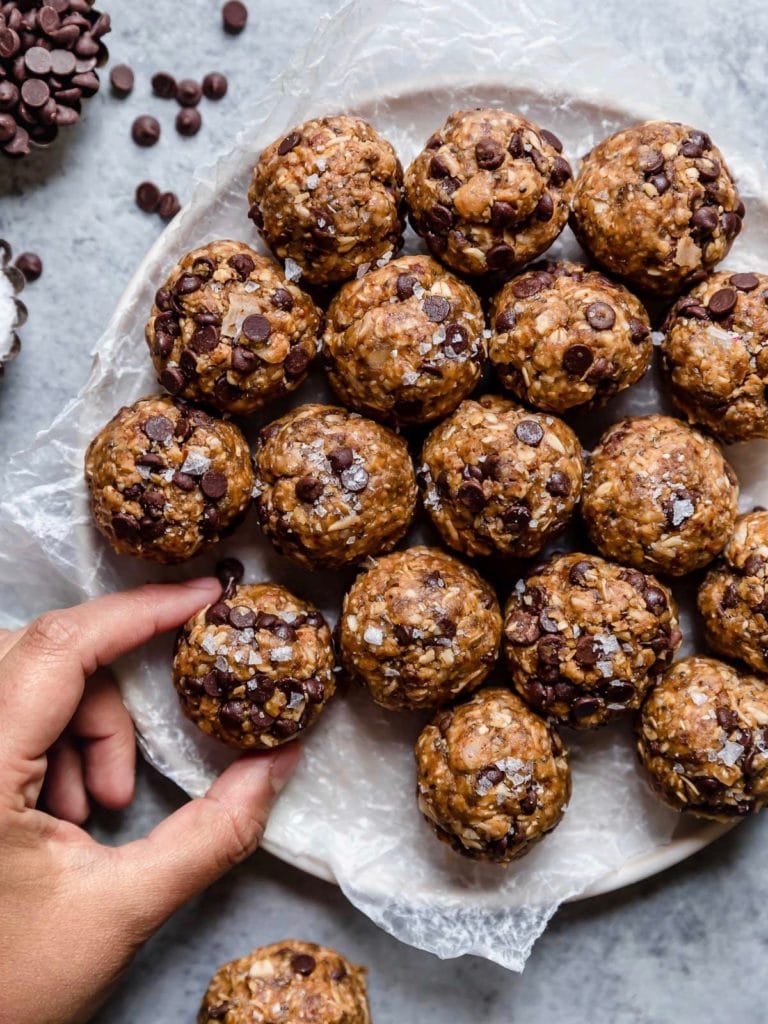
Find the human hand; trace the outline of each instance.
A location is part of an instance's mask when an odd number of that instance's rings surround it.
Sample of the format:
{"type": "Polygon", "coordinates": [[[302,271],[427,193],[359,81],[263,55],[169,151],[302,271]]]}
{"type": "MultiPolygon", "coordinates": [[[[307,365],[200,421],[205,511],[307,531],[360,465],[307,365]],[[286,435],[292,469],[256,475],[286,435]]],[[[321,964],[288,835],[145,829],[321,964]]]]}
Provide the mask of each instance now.
{"type": "Polygon", "coordinates": [[[78,1024],[93,1015],[139,947],[176,909],[257,848],[272,801],[294,769],[301,752],[296,742],[269,753],[242,757],[221,775],[204,798],[188,802],[142,839],[118,848],[101,846],[79,827],[88,815],[88,796],[111,809],[125,807],[133,797],[135,750],[133,727],[113,680],[97,670],[155,635],[177,626],[220,595],[220,585],[211,578],[182,584],[150,585],[43,616],[24,629],[0,633],[0,948],[0,1024],[78,1024]],[[42,792],[50,814],[35,808],[42,792]]]}

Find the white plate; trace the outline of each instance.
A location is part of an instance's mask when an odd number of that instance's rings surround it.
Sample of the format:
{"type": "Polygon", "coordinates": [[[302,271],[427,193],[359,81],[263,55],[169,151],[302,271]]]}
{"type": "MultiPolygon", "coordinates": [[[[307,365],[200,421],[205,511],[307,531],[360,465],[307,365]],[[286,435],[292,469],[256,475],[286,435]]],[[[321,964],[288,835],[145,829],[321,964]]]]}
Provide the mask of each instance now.
{"type": "MultiPolygon", "coordinates": [[[[289,786],[270,822],[263,847],[285,861],[328,881],[336,881],[335,862],[346,855],[343,835],[330,833],[341,828],[341,809],[355,807],[358,821],[370,802],[375,823],[378,796],[390,781],[402,786],[403,780],[387,761],[404,757],[419,724],[412,718],[385,715],[358,693],[329,711],[308,741],[302,775],[289,786]],[[334,803],[316,801],[307,787],[317,780],[334,803]],[[361,779],[355,768],[373,752],[373,775],[361,779]],[[379,786],[361,801],[356,789],[372,778],[379,786]]],[[[691,855],[724,833],[730,827],[675,817],[655,803],[628,765],[632,755],[627,737],[619,731],[567,738],[576,748],[574,793],[607,794],[612,785],[626,786],[626,796],[614,793],[616,821],[596,825],[594,856],[599,859],[605,846],[621,850],[637,819],[649,833],[632,837],[627,856],[615,855],[607,869],[578,876],[588,878],[559,897],[569,900],[607,892],[655,874],[691,855]],[[622,752],[621,783],[607,770],[603,779],[590,778],[591,764],[611,764],[605,749],[622,752]]],[[[655,113],[642,107],[617,109],[590,97],[543,97],[534,87],[452,82],[448,84],[416,82],[399,85],[357,104],[351,112],[367,117],[392,141],[405,163],[453,108],[489,104],[520,110],[560,135],[572,159],[615,128],[655,113]]],[[[153,293],[177,258],[186,250],[215,237],[238,237],[258,245],[246,216],[245,195],[252,165],[260,147],[272,138],[255,138],[247,150],[242,146],[221,161],[214,175],[216,198],[205,188],[198,189],[190,206],[159,239],[134,276],[120,302],[110,333],[126,345],[142,346],[143,323],[153,293]]],[[[149,760],[192,795],[199,795],[229,756],[183,720],[168,679],[169,644],[161,640],[124,666],[121,675],[124,697],[136,721],[142,749],[149,760]]],[[[249,579],[259,575],[277,578],[317,603],[332,618],[351,575],[303,574],[274,553],[257,534],[252,518],[218,554],[237,555],[245,561],[249,579]]],[[[181,575],[112,556],[92,530],[84,532],[81,550],[82,586],[98,591],[92,566],[109,567],[115,579],[126,585],[149,576],[160,579],[181,575]]],[[[94,394],[95,414],[106,421],[120,401],[133,400],[154,387],[148,356],[138,369],[119,347],[108,356],[121,364],[111,390],[101,384],[94,394]]],[[[768,209],[763,201],[747,196],[749,226],[726,265],[745,270],[768,264],[768,209]]],[[[591,417],[580,433],[589,444],[607,423],[627,412],[644,412],[660,407],[657,389],[651,375],[627,396],[619,396],[605,413],[591,417]]],[[[447,883],[444,894],[437,883],[426,899],[452,901],[470,883],[460,858],[430,848],[425,856],[447,883]]],[[[755,453],[749,445],[733,452],[738,469],[751,475],[753,484],[744,495],[744,508],[768,499],[765,481],[755,480],[755,453]]],[[[472,904],[496,910],[521,904],[524,894],[508,900],[501,883],[487,882],[472,904]]],[[[293,402],[321,400],[329,394],[316,376],[293,402]]],[[[577,255],[575,243],[567,230],[552,250],[555,255],[577,255]]],[[[690,594],[684,609],[684,629],[690,639],[696,637],[690,594]]],[[[366,875],[367,892],[390,884],[385,866],[374,882],[366,875]]],[[[388,850],[385,836],[377,837],[386,849],[381,858],[400,855],[404,832],[388,850]]],[[[183,572],[207,571],[216,559],[203,558],[183,572]]],[[[537,850],[525,862],[544,856],[539,871],[552,870],[551,860],[537,850]]],[[[553,848],[563,826],[540,849],[553,848]]],[[[409,809],[413,828],[425,828],[409,809]]],[[[590,812],[583,802],[572,814],[590,812]]],[[[411,235],[408,249],[417,244],[411,235]]]]}

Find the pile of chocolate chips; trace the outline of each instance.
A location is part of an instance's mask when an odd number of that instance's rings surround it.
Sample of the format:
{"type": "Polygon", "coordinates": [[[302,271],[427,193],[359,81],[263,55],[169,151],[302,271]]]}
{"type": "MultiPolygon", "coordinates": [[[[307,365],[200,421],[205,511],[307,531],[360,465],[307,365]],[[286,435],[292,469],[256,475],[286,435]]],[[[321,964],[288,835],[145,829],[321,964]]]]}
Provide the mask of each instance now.
{"type": "Polygon", "coordinates": [[[74,125],[80,118],[82,101],[94,95],[101,85],[96,69],[106,62],[109,54],[101,39],[110,31],[110,17],[92,8],[93,0],[12,0],[0,4],[0,148],[6,155],[19,158],[30,154],[30,144],[46,146],[55,141],[59,128],[74,125]]]}

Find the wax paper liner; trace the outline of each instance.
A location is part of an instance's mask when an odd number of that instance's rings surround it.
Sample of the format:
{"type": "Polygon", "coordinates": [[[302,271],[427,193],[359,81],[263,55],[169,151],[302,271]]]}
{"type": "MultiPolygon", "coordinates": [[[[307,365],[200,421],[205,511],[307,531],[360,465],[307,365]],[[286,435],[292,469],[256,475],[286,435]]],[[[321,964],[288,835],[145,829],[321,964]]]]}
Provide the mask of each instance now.
{"type": "MultiPolygon", "coordinates": [[[[98,345],[87,386],[28,450],[13,457],[3,471],[0,516],[0,566],[5,624],[16,624],[43,610],[152,578],[166,579],[210,570],[215,558],[202,559],[171,573],[112,555],[91,528],[82,478],[82,457],[87,440],[124,404],[156,388],[142,336],[153,293],[179,254],[214,237],[239,237],[257,244],[244,199],[251,166],[261,146],[311,114],[354,111],[370,118],[408,161],[452,109],[489,102],[520,109],[561,136],[571,157],[584,153],[597,138],[638,117],[662,116],[691,121],[713,132],[730,156],[748,203],[748,226],[728,263],[743,270],[765,265],[763,181],[739,151],[738,129],[746,114],[725,89],[719,98],[719,123],[693,109],[659,73],[664,58],[646,53],[644,63],[630,57],[603,32],[595,37],[577,5],[560,0],[527,4],[503,0],[490,3],[371,0],[345,4],[333,20],[324,19],[308,47],[251,107],[252,120],[227,156],[197,174],[192,201],[150,251],[98,345]]],[[[508,869],[468,863],[435,840],[415,809],[412,744],[423,719],[382,713],[359,691],[336,700],[308,741],[305,761],[274,812],[264,841],[267,848],[325,877],[335,877],[353,903],[397,938],[446,957],[473,952],[520,971],[535,941],[560,903],[590,888],[629,860],[670,843],[679,820],[653,800],[636,772],[628,723],[585,737],[568,737],[573,752],[574,796],[561,827],[526,858],[508,869]]],[[[154,642],[119,666],[124,697],[136,721],[143,750],[155,765],[192,795],[201,794],[229,757],[182,719],[169,680],[170,638],[154,642]]],[[[288,565],[259,538],[252,518],[218,554],[236,554],[245,560],[248,579],[276,578],[320,605],[333,621],[349,574],[311,576],[288,565]]],[[[602,426],[623,412],[647,412],[663,405],[652,375],[602,414],[576,424],[588,446],[602,426]]],[[[731,452],[744,484],[744,507],[768,498],[761,474],[767,447],[758,441],[731,452]]],[[[681,596],[689,650],[697,641],[689,587],[681,596]]],[[[311,401],[328,395],[315,377],[295,401],[311,401]]],[[[554,248],[558,254],[576,252],[568,231],[554,248]]],[[[92,276],[84,273],[84,302],[92,276]]]]}

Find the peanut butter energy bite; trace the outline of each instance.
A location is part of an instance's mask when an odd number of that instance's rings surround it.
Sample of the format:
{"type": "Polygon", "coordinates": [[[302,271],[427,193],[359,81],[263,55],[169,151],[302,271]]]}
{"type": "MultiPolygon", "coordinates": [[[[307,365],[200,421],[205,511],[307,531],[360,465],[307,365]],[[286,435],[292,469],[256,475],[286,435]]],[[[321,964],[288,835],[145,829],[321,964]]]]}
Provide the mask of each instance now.
{"type": "Polygon", "coordinates": [[[415,512],[417,492],[413,467],[405,442],[385,427],[339,407],[318,405],[303,405],[263,429],[254,456],[256,476],[256,510],[262,529],[278,550],[308,568],[337,568],[392,549],[405,533],[415,512]]]}
{"type": "Polygon", "coordinates": [[[95,523],[118,554],[130,554],[161,563],[181,563],[208,548],[240,521],[250,504],[254,480],[248,444],[239,429],[179,400],[160,395],[143,398],[130,407],[123,407],[92,441],[85,456],[85,474],[95,523]]]}
{"type": "Polygon", "coordinates": [[[623,287],[580,264],[567,262],[545,262],[507,283],[493,299],[490,322],[494,330],[489,345],[490,358],[503,387],[531,406],[558,413],[582,405],[599,406],[643,377],[653,353],[649,318],[640,301],[623,287]]]}
{"type": "Polygon", "coordinates": [[[404,183],[413,227],[423,237],[432,253],[456,270],[475,276],[495,272],[508,273],[537,257],[549,247],[566,225],[573,186],[571,166],[562,155],[562,143],[550,132],[543,129],[519,114],[488,108],[454,112],[441,129],[433,134],[406,172],[404,183]]]}
{"type": "Polygon", "coordinates": [[[660,295],[673,295],[716,266],[727,254],[742,225],[744,207],[722,155],[706,133],[675,122],[651,121],[625,128],[599,143],[582,161],[573,198],[572,226],[580,243],[594,259],[614,273],[641,288],[660,295]]]}
{"type": "Polygon", "coordinates": [[[675,601],[668,589],[652,577],[633,569],[625,568],[592,555],[575,554],[558,557],[538,568],[516,585],[506,608],[504,638],[507,661],[516,690],[535,708],[562,723],[582,730],[602,725],[619,715],[638,708],[645,694],[671,660],[681,641],[675,601]]]}
{"type": "Polygon", "coordinates": [[[675,402],[691,422],[701,424],[724,442],[734,442],[768,435],[768,276],[754,273],[733,273],[725,271],[713,274],[676,303],[665,325],[666,335],[661,348],[663,370],[675,402]]]}
{"type": "Polygon", "coordinates": [[[427,256],[404,256],[343,286],[329,308],[323,343],[323,353],[330,383],[344,404],[375,418],[402,424],[422,423],[446,416],[473,390],[481,378],[486,349],[484,334],[485,322],[480,301],[471,288],[427,256]]]}
{"type": "Polygon", "coordinates": [[[549,415],[533,413],[497,396],[484,396],[477,401],[469,400],[462,403],[453,415],[434,429],[425,442],[419,474],[424,493],[423,501],[445,543],[471,556],[498,554],[519,557],[532,557],[566,526],[580,497],[582,482],[581,446],[572,430],[563,422],[549,415]]]}
{"type": "Polygon", "coordinates": [[[734,534],[724,550],[721,558],[708,573],[699,591],[698,606],[704,620],[707,642],[721,654],[744,661],[757,672],[768,674],[768,512],[760,510],[739,517],[734,534]]]}
{"type": "Polygon", "coordinates": [[[486,678],[496,661],[501,637],[501,613],[493,590],[476,572],[437,548],[415,547],[378,559],[358,578],[344,599],[339,631],[340,659],[349,676],[366,685],[377,704],[393,710],[431,708],[449,701],[461,693],[474,691],[486,678]]]}
{"type": "Polygon", "coordinates": [[[418,805],[441,839],[469,858],[507,863],[523,855],[559,823],[571,793],[571,779],[567,753],[557,732],[508,689],[484,688],[466,702],[438,713],[433,722],[422,731],[416,743],[418,805]]]}
{"type": "Polygon", "coordinates": [[[186,623],[178,635],[173,665],[173,677],[184,714],[203,732],[239,749],[268,749],[292,739],[313,725],[334,693],[334,658],[330,631],[320,612],[275,583],[231,586],[217,603],[201,611],[186,623]]]}
{"type": "Polygon", "coordinates": [[[222,966],[212,978],[197,1017],[197,1024],[335,1024],[370,1024],[365,968],[355,966],[334,950],[311,943],[294,940],[285,940],[255,950],[246,956],[222,966]]]}
{"type": "Polygon", "coordinates": [[[343,115],[307,121],[271,144],[262,153],[255,168],[249,194],[250,214],[269,246],[280,259],[293,262],[306,280],[313,284],[329,284],[352,278],[361,265],[385,258],[398,251],[402,243],[402,168],[393,148],[370,124],[359,118],[343,115]]]}
{"type": "Polygon", "coordinates": [[[621,420],[608,429],[591,455],[580,508],[591,540],[605,556],[636,568],[680,576],[706,565],[723,549],[733,530],[737,512],[738,490],[737,477],[715,443],[672,417],[651,415],[621,420]]]}
{"type": "Polygon", "coordinates": [[[764,680],[739,673],[732,667],[711,658],[689,656],[670,667],[643,704],[639,718],[637,748],[641,762],[655,791],[672,808],[702,817],[725,821],[760,810],[768,798],[768,686],[764,680]]]}
{"type": "Polygon", "coordinates": [[[287,280],[280,266],[243,243],[225,240],[212,242],[185,255],[157,293],[145,333],[160,383],[172,394],[209,404],[220,410],[238,414],[250,414],[269,401],[294,390],[305,378],[310,364],[316,353],[320,318],[312,300],[293,283],[287,280]]]}

